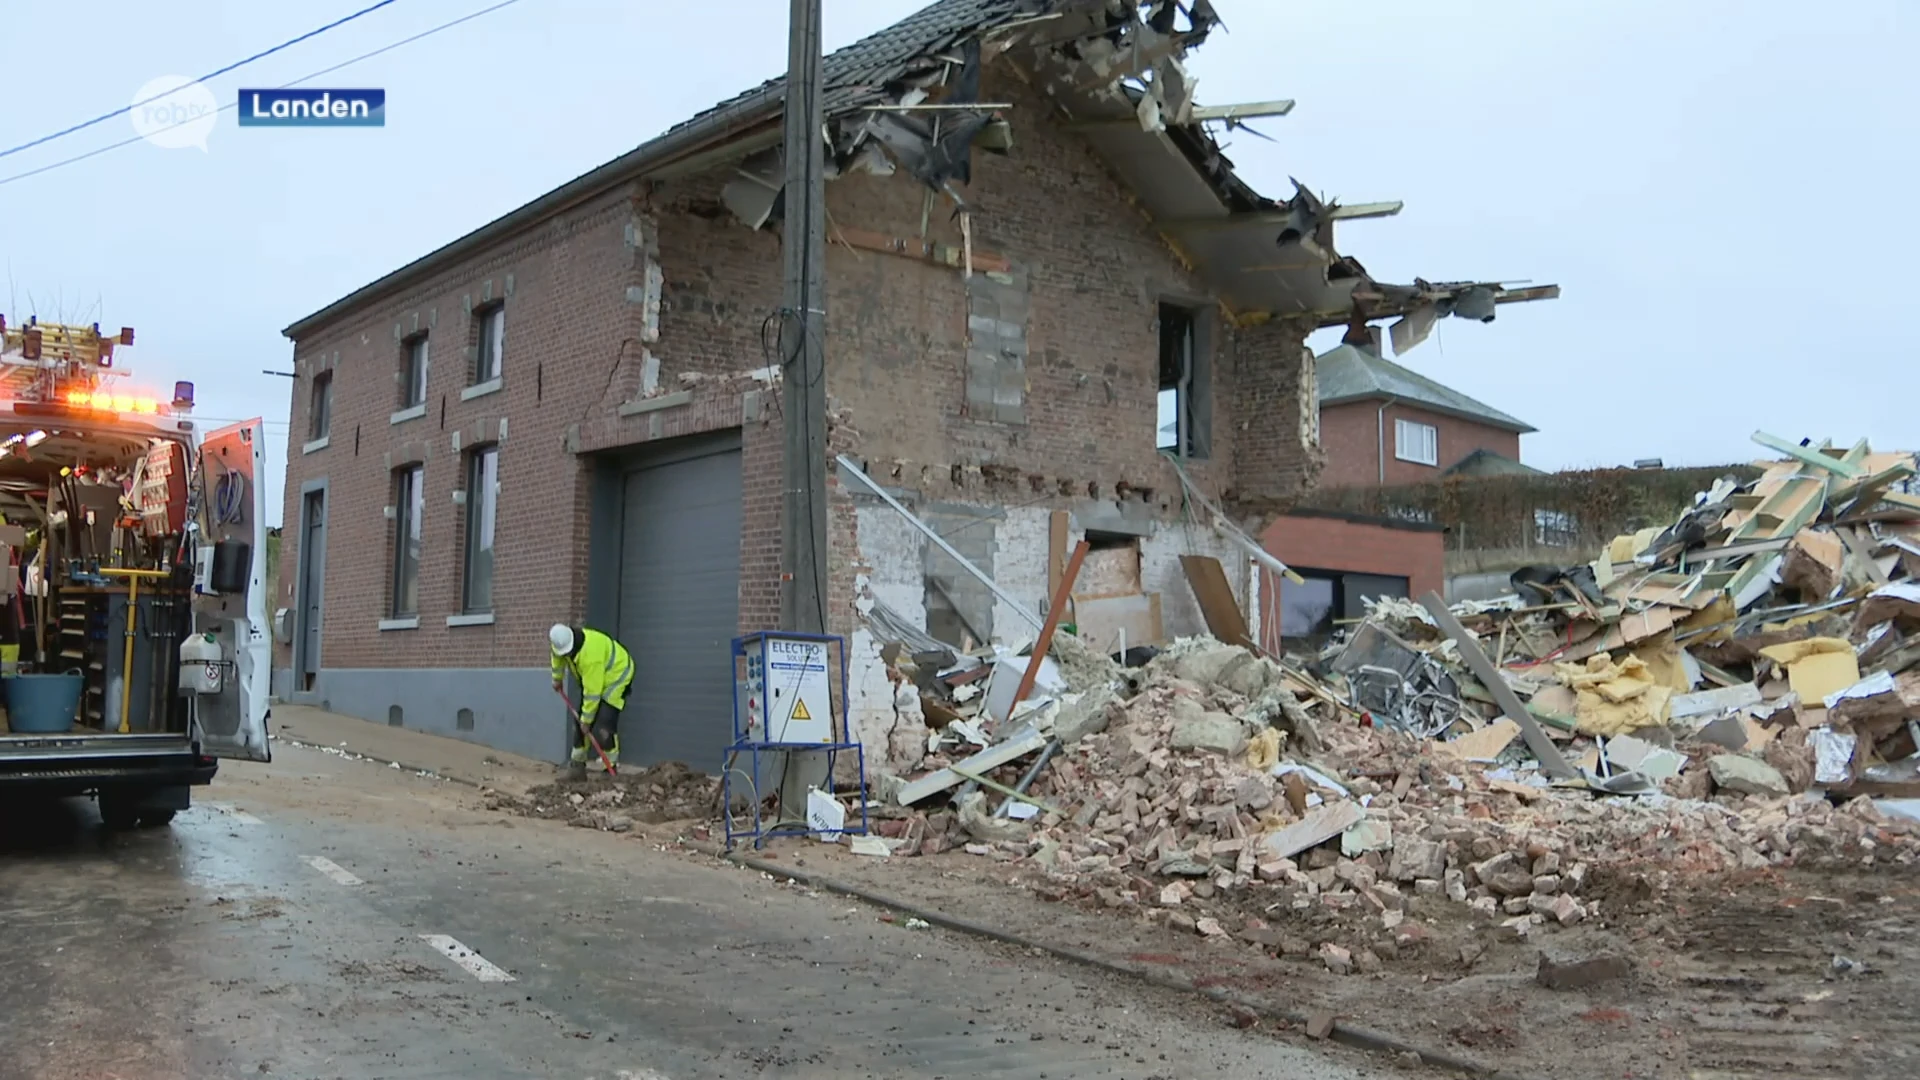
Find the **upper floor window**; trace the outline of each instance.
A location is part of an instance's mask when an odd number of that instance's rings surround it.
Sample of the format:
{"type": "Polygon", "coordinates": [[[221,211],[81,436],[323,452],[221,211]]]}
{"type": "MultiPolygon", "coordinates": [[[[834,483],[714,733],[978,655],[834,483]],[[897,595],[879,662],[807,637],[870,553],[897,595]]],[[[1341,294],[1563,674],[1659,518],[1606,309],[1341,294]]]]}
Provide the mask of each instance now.
{"type": "Polygon", "coordinates": [[[1437,428],[1433,425],[1405,419],[1396,419],[1395,430],[1395,455],[1398,459],[1421,465],[1437,466],[1439,457],[1437,428]]]}
{"type": "Polygon", "coordinates": [[[333,373],[330,369],[316,372],[311,379],[309,413],[309,442],[315,442],[329,437],[331,416],[331,389],[333,373]]]}
{"type": "Polygon", "coordinates": [[[403,341],[400,375],[401,391],[399,405],[401,409],[423,406],[426,402],[429,366],[429,336],[422,332],[403,341]]]}
{"type": "Polygon", "coordinates": [[[1159,304],[1158,337],[1157,449],[1168,450],[1183,458],[1206,458],[1210,444],[1209,371],[1206,337],[1199,310],[1172,303],[1159,304]]]}
{"type": "Polygon", "coordinates": [[[474,354],[474,367],[471,373],[471,384],[476,386],[501,378],[505,338],[505,312],[503,304],[496,303],[477,312],[475,316],[478,333],[478,340],[474,354]]]}

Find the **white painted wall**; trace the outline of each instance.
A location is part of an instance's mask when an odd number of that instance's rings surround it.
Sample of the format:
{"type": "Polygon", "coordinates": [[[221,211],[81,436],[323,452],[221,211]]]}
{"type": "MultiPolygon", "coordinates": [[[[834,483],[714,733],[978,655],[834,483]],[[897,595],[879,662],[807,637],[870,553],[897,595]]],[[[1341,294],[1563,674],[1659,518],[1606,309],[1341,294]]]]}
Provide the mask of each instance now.
{"type": "MultiPolygon", "coordinates": [[[[856,630],[848,648],[851,728],[875,766],[903,770],[915,765],[924,747],[924,724],[915,691],[893,687],[881,656],[882,644],[864,626],[856,630]]],[[[858,563],[870,569],[857,581],[857,606],[863,616],[877,598],[924,630],[926,617],[924,573],[927,538],[890,507],[864,499],[857,508],[858,563]]],[[[1209,527],[1189,523],[1158,524],[1153,535],[1142,540],[1143,589],[1161,594],[1163,626],[1169,638],[1204,633],[1207,628],[1179,560],[1184,553],[1218,557],[1244,612],[1249,584],[1248,561],[1241,550],[1209,527]]],[[[1045,508],[980,506],[981,513],[1004,512],[1004,519],[993,523],[995,546],[993,575],[997,584],[1032,612],[1042,612],[1047,595],[1050,511],[1045,508]]],[[[995,601],[993,635],[999,644],[1018,645],[1037,635],[1032,625],[1005,601],[995,601]]],[[[1076,520],[1070,528],[1069,545],[1077,543],[1085,534],[1076,520]]]]}

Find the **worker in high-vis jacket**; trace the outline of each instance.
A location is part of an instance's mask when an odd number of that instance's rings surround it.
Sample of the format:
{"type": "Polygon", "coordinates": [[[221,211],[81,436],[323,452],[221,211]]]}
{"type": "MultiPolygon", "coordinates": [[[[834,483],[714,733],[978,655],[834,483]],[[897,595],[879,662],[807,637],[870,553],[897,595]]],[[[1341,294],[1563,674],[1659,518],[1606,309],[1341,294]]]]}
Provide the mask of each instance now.
{"type": "MultiPolygon", "coordinates": [[[[635,670],[630,653],[614,638],[595,629],[555,624],[549,631],[552,682],[555,690],[564,691],[566,675],[571,671],[581,688],[568,772],[576,778],[585,778],[588,762],[596,758],[587,741],[589,729],[611,763],[617,766],[619,752],[618,723],[635,670]]],[[[596,768],[605,769],[605,763],[596,763],[596,768]]]]}

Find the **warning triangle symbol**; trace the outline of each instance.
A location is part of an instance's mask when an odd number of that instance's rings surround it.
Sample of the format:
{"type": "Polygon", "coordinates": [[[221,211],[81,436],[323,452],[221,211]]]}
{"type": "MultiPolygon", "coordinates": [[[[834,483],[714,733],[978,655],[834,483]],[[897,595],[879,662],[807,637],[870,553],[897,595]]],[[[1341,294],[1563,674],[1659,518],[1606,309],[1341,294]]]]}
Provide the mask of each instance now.
{"type": "Polygon", "coordinates": [[[810,713],[806,707],[804,699],[796,698],[794,707],[790,715],[790,720],[807,721],[811,720],[810,713]]]}

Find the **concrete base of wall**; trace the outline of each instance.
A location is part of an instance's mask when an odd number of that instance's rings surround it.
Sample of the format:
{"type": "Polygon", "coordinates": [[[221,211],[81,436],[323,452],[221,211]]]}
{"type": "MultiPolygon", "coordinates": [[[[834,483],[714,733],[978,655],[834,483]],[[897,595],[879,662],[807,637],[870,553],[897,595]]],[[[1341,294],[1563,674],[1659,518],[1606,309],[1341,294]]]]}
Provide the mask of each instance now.
{"type": "Polygon", "coordinates": [[[1467,601],[1479,601],[1496,599],[1514,592],[1508,571],[1456,574],[1448,576],[1444,597],[1449,604],[1467,601]]]}
{"type": "Polygon", "coordinates": [[[291,672],[277,671],[273,679],[280,699],[370,721],[472,742],[558,764],[567,759],[569,730],[564,708],[552,691],[548,669],[322,669],[311,692],[293,692],[291,672]]]}

